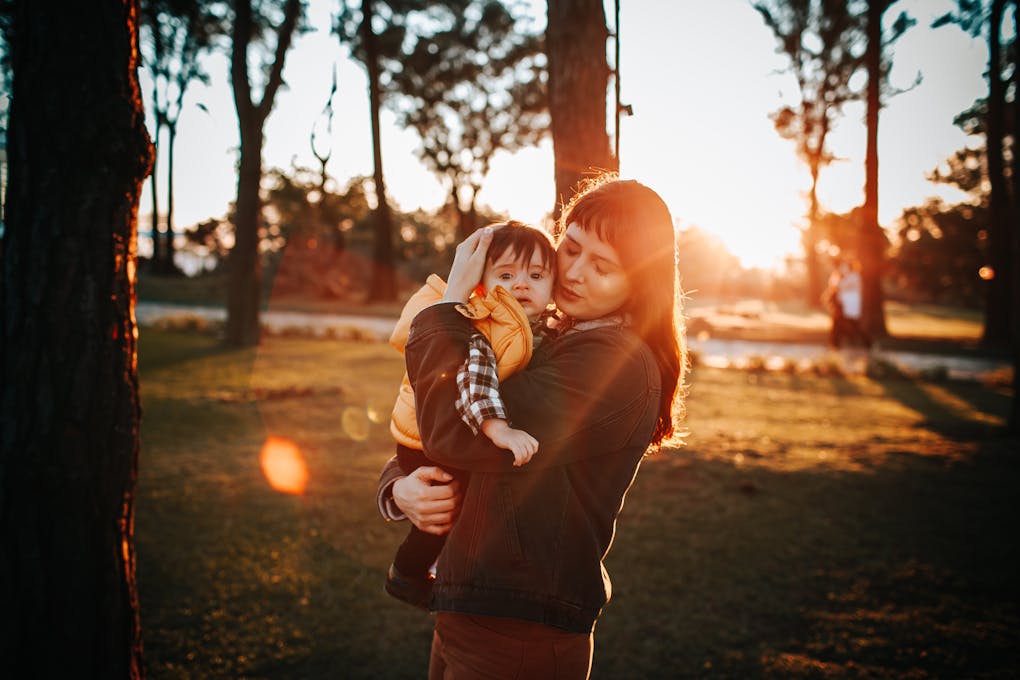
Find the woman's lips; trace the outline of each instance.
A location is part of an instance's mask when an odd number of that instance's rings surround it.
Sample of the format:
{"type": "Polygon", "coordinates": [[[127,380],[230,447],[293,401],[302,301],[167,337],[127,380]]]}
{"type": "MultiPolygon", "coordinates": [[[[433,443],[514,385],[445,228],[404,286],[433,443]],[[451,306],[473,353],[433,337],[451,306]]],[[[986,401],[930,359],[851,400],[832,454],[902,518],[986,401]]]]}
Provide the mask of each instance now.
{"type": "Polygon", "coordinates": [[[563,297],[566,301],[571,302],[576,301],[580,299],[580,295],[565,287],[561,286],[560,285],[559,290],[560,296],[563,297]]]}

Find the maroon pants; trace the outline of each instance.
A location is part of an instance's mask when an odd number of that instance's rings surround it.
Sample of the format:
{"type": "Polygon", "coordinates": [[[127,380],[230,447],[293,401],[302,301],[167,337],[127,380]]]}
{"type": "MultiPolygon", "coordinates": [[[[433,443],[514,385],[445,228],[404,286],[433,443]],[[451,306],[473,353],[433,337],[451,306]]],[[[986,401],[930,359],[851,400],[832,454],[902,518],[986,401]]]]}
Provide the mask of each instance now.
{"type": "Polygon", "coordinates": [[[473,680],[480,679],[503,680],[587,680],[590,671],[593,647],[593,634],[581,634],[526,621],[440,611],[437,615],[431,653],[429,680],[473,680]]]}

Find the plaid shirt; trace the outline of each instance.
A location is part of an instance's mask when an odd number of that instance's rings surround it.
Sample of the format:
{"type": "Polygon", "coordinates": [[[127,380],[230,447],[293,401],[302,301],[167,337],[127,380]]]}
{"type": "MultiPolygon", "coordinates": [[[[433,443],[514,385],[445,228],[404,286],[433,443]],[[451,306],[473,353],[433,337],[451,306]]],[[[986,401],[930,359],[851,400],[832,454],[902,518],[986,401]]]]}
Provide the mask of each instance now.
{"type": "Polygon", "coordinates": [[[480,333],[475,333],[470,337],[468,357],[458,371],[456,380],[460,395],[455,404],[459,414],[474,434],[478,434],[484,420],[495,418],[508,420],[507,412],[499,392],[497,361],[494,353],[487,339],[480,333]]]}
{"type": "MultiPolygon", "coordinates": [[[[483,334],[475,333],[470,337],[468,357],[458,370],[457,383],[460,395],[455,405],[463,421],[477,436],[483,422],[488,419],[497,418],[509,421],[506,407],[499,392],[497,360],[490,344],[483,334]]],[[[559,332],[550,326],[549,320],[556,317],[554,311],[547,311],[532,325],[533,337],[533,350],[548,339],[556,336],[559,332]]],[[[619,323],[614,317],[611,323],[619,323]]]]}

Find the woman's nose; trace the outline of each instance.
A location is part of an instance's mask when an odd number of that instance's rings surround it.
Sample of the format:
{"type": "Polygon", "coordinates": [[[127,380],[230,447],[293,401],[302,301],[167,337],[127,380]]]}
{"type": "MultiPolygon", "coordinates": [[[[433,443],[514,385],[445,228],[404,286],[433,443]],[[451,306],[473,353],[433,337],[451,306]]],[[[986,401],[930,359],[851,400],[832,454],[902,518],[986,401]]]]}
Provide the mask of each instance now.
{"type": "Polygon", "coordinates": [[[582,269],[580,259],[580,257],[571,261],[563,273],[564,278],[571,281],[578,282],[582,281],[582,269]]]}

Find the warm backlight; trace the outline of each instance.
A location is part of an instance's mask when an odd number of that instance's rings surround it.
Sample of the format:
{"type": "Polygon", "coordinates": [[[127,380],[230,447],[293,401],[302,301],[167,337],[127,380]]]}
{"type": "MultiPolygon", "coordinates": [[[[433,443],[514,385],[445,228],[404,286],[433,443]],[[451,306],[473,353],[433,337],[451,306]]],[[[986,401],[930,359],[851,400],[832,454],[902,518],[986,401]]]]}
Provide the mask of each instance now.
{"type": "Polygon", "coordinates": [[[280,437],[270,436],[266,441],[262,449],[260,459],[263,472],[267,480],[273,489],[283,493],[300,494],[304,492],[308,479],[307,467],[297,447],[293,442],[280,437]]]}

